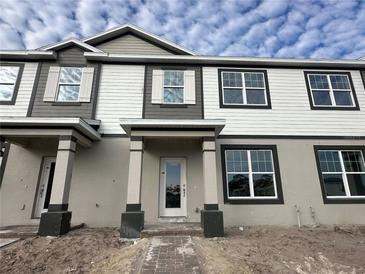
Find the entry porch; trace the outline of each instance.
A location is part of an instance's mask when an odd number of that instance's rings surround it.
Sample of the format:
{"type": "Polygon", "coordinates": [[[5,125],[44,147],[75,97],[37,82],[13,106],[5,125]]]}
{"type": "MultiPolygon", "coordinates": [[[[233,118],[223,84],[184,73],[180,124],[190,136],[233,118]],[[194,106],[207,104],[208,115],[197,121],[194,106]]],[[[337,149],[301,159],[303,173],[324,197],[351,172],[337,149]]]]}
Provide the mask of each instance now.
{"type": "Polygon", "coordinates": [[[121,238],[138,238],[146,224],[152,224],[182,222],[189,223],[200,222],[206,237],[223,236],[223,215],[218,206],[218,195],[215,139],[224,126],[224,120],[187,120],[129,119],[120,121],[122,127],[130,137],[130,151],[126,208],[121,217],[121,238]]]}

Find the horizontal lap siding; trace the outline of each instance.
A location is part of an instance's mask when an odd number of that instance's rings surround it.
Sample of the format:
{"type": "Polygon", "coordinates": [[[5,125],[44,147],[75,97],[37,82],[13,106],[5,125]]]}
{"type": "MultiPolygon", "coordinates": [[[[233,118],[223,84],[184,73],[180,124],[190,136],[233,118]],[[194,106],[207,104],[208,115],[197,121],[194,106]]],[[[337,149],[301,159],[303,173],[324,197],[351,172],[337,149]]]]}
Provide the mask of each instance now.
{"type": "Polygon", "coordinates": [[[111,53],[130,54],[140,54],[163,55],[170,55],[173,54],[163,49],[132,35],[126,35],[121,37],[105,42],[95,46],[99,49],[105,52],[111,53]]]}
{"type": "Polygon", "coordinates": [[[0,105],[0,116],[20,116],[24,117],[27,116],[27,112],[35,80],[38,64],[39,63],[25,63],[23,72],[16,99],[15,105],[0,105]]]}
{"type": "Polygon", "coordinates": [[[31,115],[37,117],[79,117],[87,119],[92,118],[93,102],[95,99],[95,93],[97,89],[98,64],[92,64],[87,62],[83,55],[84,51],[76,47],[72,47],[67,49],[63,50],[58,53],[58,62],[46,62],[40,63],[41,67],[37,90],[31,115]],[[47,81],[50,66],[61,66],[70,65],[93,66],[94,70],[93,85],[90,103],[81,103],[80,105],[68,106],[55,105],[51,102],[44,102],[43,98],[47,81]]]}
{"type": "Polygon", "coordinates": [[[205,118],[217,118],[226,119],[226,127],[223,129],[222,134],[243,135],[333,135],[344,136],[365,135],[365,92],[359,71],[350,71],[359,103],[360,111],[326,110],[311,110],[308,97],[303,70],[297,69],[267,69],[272,109],[249,109],[219,108],[218,69],[213,67],[204,67],[203,71],[205,114],[205,118]]]}
{"type": "MultiPolygon", "coordinates": [[[[149,119],[203,119],[202,98],[202,92],[201,71],[201,67],[184,67],[184,69],[189,70],[195,70],[195,83],[196,103],[192,105],[187,105],[187,108],[166,107],[169,105],[164,105],[164,107],[160,107],[160,104],[152,104],[152,98],[151,100],[152,90],[152,73],[154,69],[162,69],[161,66],[147,66],[146,84],[145,105],[145,110],[144,118],[149,119]]],[[[180,65],[177,69],[182,67],[180,65]]]]}
{"type": "Polygon", "coordinates": [[[96,111],[96,119],[101,120],[101,125],[100,132],[106,134],[120,134],[124,133],[119,123],[119,118],[142,118],[143,98],[144,80],[145,66],[120,65],[102,65],[99,92],[96,111]]]}

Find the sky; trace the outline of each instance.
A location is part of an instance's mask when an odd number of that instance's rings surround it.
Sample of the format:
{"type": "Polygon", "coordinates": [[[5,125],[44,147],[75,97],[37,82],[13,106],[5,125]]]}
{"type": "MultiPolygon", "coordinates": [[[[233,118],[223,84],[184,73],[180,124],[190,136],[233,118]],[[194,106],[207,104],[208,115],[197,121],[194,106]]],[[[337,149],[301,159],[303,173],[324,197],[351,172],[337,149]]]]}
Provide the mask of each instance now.
{"type": "Polygon", "coordinates": [[[253,0],[150,0],[0,0],[0,49],[33,49],[72,37],[81,39],[124,23],[131,23],[203,55],[274,57],[355,59],[365,55],[365,0],[352,1],[348,0],[269,0],[265,1],[253,0]]]}

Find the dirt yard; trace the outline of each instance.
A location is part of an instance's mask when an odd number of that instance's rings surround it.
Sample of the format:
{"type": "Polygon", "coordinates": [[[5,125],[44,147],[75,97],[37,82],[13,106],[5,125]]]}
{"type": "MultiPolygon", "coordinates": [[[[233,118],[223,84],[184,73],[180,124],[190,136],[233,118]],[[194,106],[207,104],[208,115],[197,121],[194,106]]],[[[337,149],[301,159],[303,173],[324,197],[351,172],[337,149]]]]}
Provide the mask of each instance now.
{"type": "Polygon", "coordinates": [[[226,229],[227,238],[215,239],[193,238],[204,269],[208,273],[292,273],[309,274],[316,273],[320,274],[343,273],[365,273],[365,226],[361,226],[304,228],[299,229],[294,227],[287,228],[266,226],[254,226],[256,227],[233,228],[226,229]]]}
{"type": "Polygon", "coordinates": [[[146,239],[136,242],[119,242],[119,232],[115,229],[80,229],[71,232],[64,236],[58,238],[42,237],[34,237],[19,241],[4,248],[0,249],[0,273],[50,273],[54,274],[59,273],[132,273],[138,258],[145,248],[148,241],[146,239]]]}
{"type": "MultiPolygon", "coordinates": [[[[365,273],[365,226],[302,228],[289,227],[255,226],[257,227],[231,228],[226,229],[226,237],[217,239],[206,239],[198,237],[192,239],[198,254],[201,267],[205,273],[300,273],[320,273],[365,273]]],[[[80,229],[58,238],[47,238],[33,237],[22,240],[0,249],[0,273],[135,273],[138,268],[150,242],[150,239],[143,239],[136,242],[119,242],[119,232],[115,229],[80,229]]]]}

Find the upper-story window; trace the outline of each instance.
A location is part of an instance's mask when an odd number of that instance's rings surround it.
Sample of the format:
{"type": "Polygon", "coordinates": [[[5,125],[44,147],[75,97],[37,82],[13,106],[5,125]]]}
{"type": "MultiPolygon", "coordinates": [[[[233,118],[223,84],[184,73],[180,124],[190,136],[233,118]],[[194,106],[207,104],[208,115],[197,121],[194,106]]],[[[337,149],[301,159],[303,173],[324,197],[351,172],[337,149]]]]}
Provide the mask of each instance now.
{"type": "Polygon", "coordinates": [[[319,163],[319,167],[323,192],[326,202],[341,199],[359,199],[357,198],[365,199],[365,165],[363,151],[362,149],[352,148],[351,147],[342,149],[340,148],[335,148],[317,147],[316,151],[319,163]]]}
{"type": "Polygon", "coordinates": [[[63,105],[71,104],[90,103],[92,94],[94,74],[94,67],[67,67],[51,66],[49,69],[48,76],[43,98],[43,102],[50,102],[63,105]]]}
{"type": "Polygon", "coordinates": [[[221,98],[221,107],[257,107],[270,108],[269,96],[268,93],[268,86],[266,74],[266,71],[253,71],[231,70],[219,70],[221,98]]]}
{"type": "Polygon", "coordinates": [[[306,80],[310,97],[310,101],[312,109],[350,109],[358,108],[355,94],[352,82],[350,73],[337,73],[315,72],[305,72],[306,80]]]}
{"type": "Polygon", "coordinates": [[[82,68],[76,67],[61,67],[60,72],[60,74],[58,86],[58,90],[57,101],[62,102],[75,102],[79,101],[80,89],[81,80],[82,72],[82,68]]]}
{"type": "Polygon", "coordinates": [[[165,70],[164,73],[163,97],[163,102],[169,104],[183,104],[184,102],[184,71],[165,70]]]}
{"type": "Polygon", "coordinates": [[[178,107],[185,107],[185,105],[191,105],[196,104],[196,88],[195,69],[179,69],[169,68],[167,69],[152,69],[152,84],[151,103],[153,104],[166,105],[163,107],[177,107],[172,105],[178,105],[178,107]]]}
{"type": "Polygon", "coordinates": [[[11,104],[15,103],[15,99],[18,86],[19,82],[19,77],[21,66],[11,66],[13,65],[9,66],[5,65],[7,66],[0,66],[0,103],[5,104],[11,104]]]}

